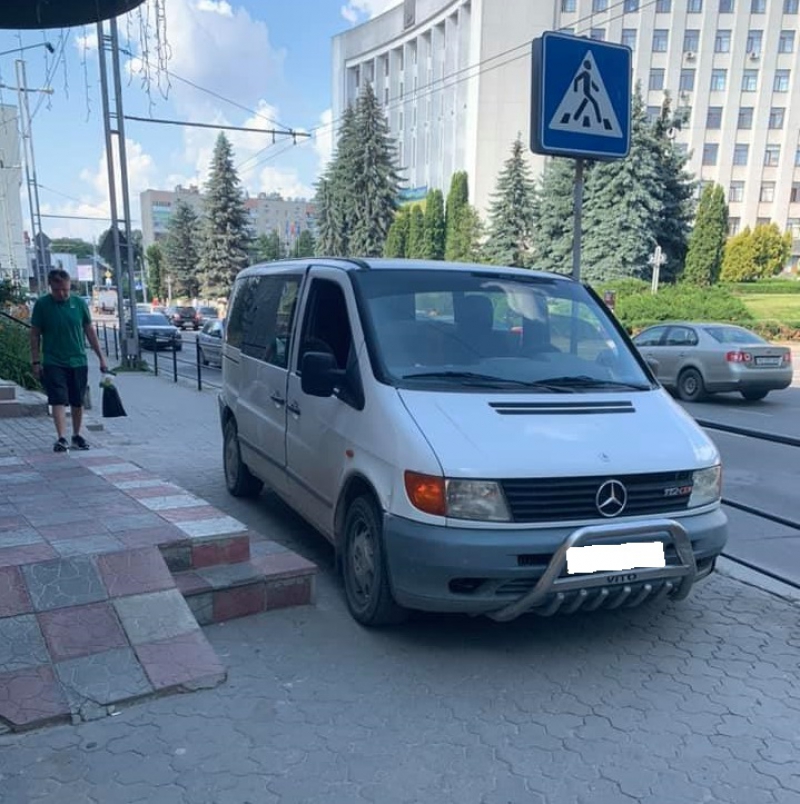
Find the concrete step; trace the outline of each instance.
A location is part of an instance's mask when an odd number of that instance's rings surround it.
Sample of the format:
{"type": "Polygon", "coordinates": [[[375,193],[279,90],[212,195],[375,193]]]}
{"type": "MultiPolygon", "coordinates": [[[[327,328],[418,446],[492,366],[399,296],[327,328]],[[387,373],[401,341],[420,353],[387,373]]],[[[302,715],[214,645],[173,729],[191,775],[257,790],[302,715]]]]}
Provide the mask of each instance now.
{"type": "Polygon", "coordinates": [[[251,545],[252,555],[249,560],[233,564],[212,566],[174,573],[175,582],[198,622],[202,626],[276,609],[313,604],[315,597],[315,584],[316,568],[314,564],[275,543],[261,539],[251,545]]]}
{"type": "Polygon", "coordinates": [[[8,380],[0,380],[0,401],[12,401],[16,399],[16,385],[12,382],[8,380]]]}
{"type": "MultiPolygon", "coordinates": [[[[44,416],[48,415],[48,409],[46,396],[38,392],[26,390],[12,383],[10,392],[7,385],[0,385],[0,418],[10,418],[44,416]],[[4,399],[3,395],[7,396],[13,392],[13,397],[4,399]]],[[[0,381],[4,383],[9,381],[0,381]]]]}
{"type": "Polygon", "coordinates": [[[194,538],[176,542],[172,541],[159,547],[168,567],[174,573],[208,568],[223,565],[230,565],[246,562],[250,559],[250,532],[244,532],[235,534],[217,535],[204,538],[194,538]]]}

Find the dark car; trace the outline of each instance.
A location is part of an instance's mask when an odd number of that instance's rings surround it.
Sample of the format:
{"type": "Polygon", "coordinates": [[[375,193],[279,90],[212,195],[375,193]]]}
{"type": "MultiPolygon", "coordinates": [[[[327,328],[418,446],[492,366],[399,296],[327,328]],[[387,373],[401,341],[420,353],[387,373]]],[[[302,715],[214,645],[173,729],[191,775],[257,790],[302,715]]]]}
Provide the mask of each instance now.
{"type": "Polygon", "coordinates": [[[209,306],[201,306],[196,310],[200,318],[200,322],[201,326],[205,325],[207,322],[217,320],[219,319],[219,313],[217,308],[209,306]]]}
{"type": "Polygon", "coordinates": [[[192,306],[179,306],[167,308],[166,314],[170,322],[175,326],[181,329],[191,328],[195,330],[199,329],[201,324],[199,312],[192,306]]]}
{"type": "Polygon", "coordinates": [[[179,329],[171,324],[165,316],[160,314],[139,314],[136,318],[140,345],[142,349],[149,349],[153,351],[160,349],[174,349],[178,351],[182,350],[182,338],[179,329]]]}

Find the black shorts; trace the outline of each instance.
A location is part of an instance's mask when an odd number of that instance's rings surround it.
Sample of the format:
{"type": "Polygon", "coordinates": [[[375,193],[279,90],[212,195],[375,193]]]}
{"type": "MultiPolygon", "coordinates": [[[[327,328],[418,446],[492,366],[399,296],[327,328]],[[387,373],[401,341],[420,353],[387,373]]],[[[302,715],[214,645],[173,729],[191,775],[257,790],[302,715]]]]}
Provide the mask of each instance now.
{"type": "Polygon", "coordinates": [[[82,407],[88,380],[88,366],[74,367],[66,367],[54,365],[43,365],[42,382],[48,397],[48,404],[52,406],[61,405],[73,407],[82,407]]]}

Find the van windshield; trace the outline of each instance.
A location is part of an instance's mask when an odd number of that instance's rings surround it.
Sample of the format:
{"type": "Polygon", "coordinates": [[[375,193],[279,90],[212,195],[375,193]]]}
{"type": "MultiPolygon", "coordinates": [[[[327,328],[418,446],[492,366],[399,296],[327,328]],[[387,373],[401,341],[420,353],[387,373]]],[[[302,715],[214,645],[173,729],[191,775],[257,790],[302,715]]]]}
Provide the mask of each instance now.
{"type": "Polygon", "coordinates": [[[490,388],[565,393],[588,391],[650,390],[652,383],[595,300],[580,284],[533,275],[529,278],[514,274],[428,269],[382,269],[352,274],[366,307],[367,327],[390,383],[407,388],[490,388]]]}

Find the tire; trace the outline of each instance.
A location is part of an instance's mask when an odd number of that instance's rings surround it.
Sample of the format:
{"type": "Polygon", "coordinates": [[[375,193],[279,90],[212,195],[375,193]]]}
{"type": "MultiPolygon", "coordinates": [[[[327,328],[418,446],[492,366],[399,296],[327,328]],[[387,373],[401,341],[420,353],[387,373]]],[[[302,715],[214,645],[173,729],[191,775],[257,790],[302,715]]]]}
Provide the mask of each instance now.
{"type": "Polygon", "coordinates": [[[693,368],[687,368],[682,371],[678,378],[677,387],[677,394],[680,399],[687,402],[698,402],[705,398],[706,392],[702,376],[699,371],[693,368]]]}
{"type": "Polygon", "coordinates": [[[354,619],[362,625],[369,627],[376,627],[400,623],[406,619],[408,612],[396,603],[391,591],[384,550],[381,518],[378,508],[370,496],[359,496],[351,503],[345,516],[344,535],[344,554],[342,558],[342,566],[347,606],[354,619]]]}
{"type": "Polygon", "coordinates": [[[225,425],[223,440],[223,464],[227,490],[233,497],[258,497],[263,487],[263,482],[254,476],[242,460],[239,446],[237,429],[234,420],[230,419],[225,425]]]}
{"type": "Polygon", "coordinates": [[[746,390],[741,392],[741,394],[744,399],[748,401],[759,401],[764,399],[768,395],[769,391],[763,390],[746,390]]]}

